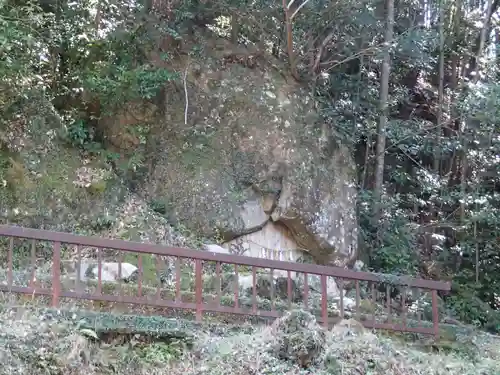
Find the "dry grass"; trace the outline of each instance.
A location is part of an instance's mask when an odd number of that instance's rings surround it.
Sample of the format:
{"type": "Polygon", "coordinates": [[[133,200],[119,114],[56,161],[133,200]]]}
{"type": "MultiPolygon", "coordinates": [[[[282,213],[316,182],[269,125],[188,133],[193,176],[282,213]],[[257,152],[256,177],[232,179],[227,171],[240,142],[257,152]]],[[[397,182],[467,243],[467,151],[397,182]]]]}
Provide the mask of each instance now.
{"type": "MultiPolygon", "coordinates": [[[[182,340],[170,339],[167,343],[163,340],[155,340],[153,335],[149,338],[137,333],[119,335],[115,334],[106,336],[106,341],[99,330],[81,326],[76,315],[64,321],[45,311],[11,307],[3,310],[0,314],[0,359],[2,363],[0,374],[66,375],[120,374],[131,373],[136,374],[149,373],[166,374],[169,362],[180,355],[182,351],[182,340]]],[[[120,332],[112,329],[112,333],[120,332]]]]}
{"type": "MultiPolygon", "coordinates": [[[[98,316],[91,312],[57,313],[33,306],[3,306],[0,311],[0,374],[67,375],[119,374],[220,375],[308,374],[323,375],[421,375],[500,375],[500,339],[495,336],[477,333],[474,337],[469,336],[457,339],[452,343],[414,343],[367,331],[354,320],[342,321],[326,334],[323,349],[314,366],[307,369],[302,368],[295,361],[279,359],[275,351],[277,339],[276,324],[271,327],[254,327],[245,333],[225,328],[216,330],[191,324],[184,326],[178,324],[180,320],[155,317],[108,316],[101,319],[83,319],[84,315],[98,316]],[[167,341],[160,333],[172,322],[177,323],[178,338],[170,335],[167,341]],[[187,336],[194,341],[194,348],[186,348],[187,336]],[[126,336],[118,326],[125,322],[128,329],[126,336]],[[115,334],[103,336],[103,328],[115,334]]],[[[307,330],[322,328],[309,324],[307,330]]]]}
{"type": "MultiPolygon", "coordinates": [[[[272,353],[271,349],[275,340],[275,332],[269,327],[257,333],[217,339],[209,338],[199,346],[205,349],[204,356],[192,366],[181,365],[173,374],[198,375],[217,375],[232,374],[236,375],[271,374],[360,375],[358,374],[376,375],[500,375],[500,339],[490,336],[489,350],[476,351],[480,348],[471,342],[464,343],[463,347],[458,346],[447,352],[433,352],[416,347],[411,343],[397,341],[391,338],[373,334],[362,328],[359,323],[351,320],[341,322],[327,333],[325,348],[320,364],[307,370],[300,368],[298,364],[277,359],[272,353]]],[[[486,335],[480,339],[479,335],[476,339],[487,340],[486,335]]],[[[429,345],[428,350],[439,345],[429,345]]]]}

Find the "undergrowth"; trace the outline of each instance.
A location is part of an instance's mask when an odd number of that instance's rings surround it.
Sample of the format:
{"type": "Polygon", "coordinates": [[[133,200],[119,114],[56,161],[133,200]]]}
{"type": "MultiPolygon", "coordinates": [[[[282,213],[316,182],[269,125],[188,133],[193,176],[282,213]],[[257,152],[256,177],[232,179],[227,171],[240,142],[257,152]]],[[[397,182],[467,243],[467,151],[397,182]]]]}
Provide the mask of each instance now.
{"type": "Polygon", "coordinates": [[[456,340],[455,347],[442,345],[434,340],[418,341],[416,337],[401,335],[397,338],[386,335],[371,333],[354,320],[344,320],[328,331],[324,331],[309,313],[298,310],[292,311],[270,326],[263,327],[240,325],[236,327],[191,322],[180,319],[151,316],[116,315],[92,312],[59,310],[20,306],[3,306],[0,310],[0,374],[67,375],[119,374],[220,375],[280,374],[351,375],[358,374],[383,375],[500,375],[500,353],[497,336],[479,334],[464,341],[456,340]]]}

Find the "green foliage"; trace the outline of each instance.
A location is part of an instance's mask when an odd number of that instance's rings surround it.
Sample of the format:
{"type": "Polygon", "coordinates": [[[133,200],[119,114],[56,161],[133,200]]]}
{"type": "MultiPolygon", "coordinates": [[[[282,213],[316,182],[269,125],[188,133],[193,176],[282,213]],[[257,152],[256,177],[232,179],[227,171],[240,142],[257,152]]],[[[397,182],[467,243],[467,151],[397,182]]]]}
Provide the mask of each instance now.
{"type": "Polygon", "coordinates": [[[163,215],[167,214],[168,204],[161,200],[152,200],[149,204],[152,210],[156,212],[161,215],[163,215]]]}
{"type": "MultiPolygon", "coordinates": [[[[429,77],[438,74],[439,38],[435,27],[412,27],[411,13],[422,11],[409,1],[403,6],[401,2],[396,9],[396,37],[392,50],[389,106],[390,110],[385,156],[383,202],[373,202],[371,195],[379,113],[380,49],[370,51],[352,43],[362,33],[365,41],[373,35],[382,35],[381,23],[369,18],[362,9],[349,10],[349,20],[337,22],[336,45],[350,50],[345,55],[360,56],[360,69],[350,72],[348,63],[333,67],[328,77],[316,82],[315,88],[326,122],[330,124],[333,134],[347,142],[354,143],[359,175],[358,215],[361,232],[361,252],[368,254],[370,268],[379,272],[415,275],[423,270],[433,269],[426,277],[452,278],[458,286],[446,300],[450,312],[462,320],[490,329],[497,324],[496,312],[499,307],[496,296],[500,285],[498,231],[499,226],[498,157],[500,149],[498,140],[500,87],[498,83],[499,60],[489,56],[482,61],[483,79],[477,84],[460,75],[458,87],[446,86],[443,101],[452,105],[442,107],[445,118],[458,118],[456,123],[446,120],[438,132],[438,116],[437,78],[429,77]],[[464,191],[460,185],[465,151],[468,165],[464,191]],[[375,203],[382,206],[381,219],[374,222],[371,211],[375,203]],[[476,252],[480,261],[476,266],[476,252]]],[[[453,53],[465,56],[479,39],[480,28],[461,22],[458,30],[448,28],[445,20],[445,76],[451,74],[451,57],[453,53]]],[[[484,14],[467,8],[465,18],[484,21],[484,14]]],[[[450,2],[440,3],[448,20],[456,16],[450,2]]]]}
{"type": "Polygon", "coordinates": [[[402,210],[398,209],[398,203],[397,198],[390,201],[384,207],[384,217],[382,221],[377,223],[372,222],[370,209],[372,200],[370,192],[365,191],[360,193],[360,208],[359,213],[362,239],[366,245],[365,251],[370,255],[370,268],[379,272],[397,275],[415,275],[418,269],[418,264],[417,241],[415,233],[410,226],[411,222],[408,218],[408,213],[402,210]]]}
{"type": "MultiPolygon", "coordinates": [[[[42,8],[35,3],[27,1],[20,5],[8,0],[0,3],[0,73],[4,78],[0,87],[0,103],[5,113],[22,98],[29,101],[29,91],[34,85],[45,91],[47,97],[54,98],[54,105],[65,115],[66,127],[62,137],[70,144],[92,153],[104,153],[95,131],[95,112],[88,118],[89,113],[85,114],[86,107],[99,103],[100,113],[109,113],[132,101],[141,100],[155,100],[165,82],[176,78],[177,74],[159,64],[154,65],[147,57],[157,44],[159,35],[148,25],[157,24],[158,29],[180,38],[175,30],[161,21],[156,23],[154,16],[143,18],[140,12],[135,12],[127,6],[122,7],[106,2],[100,2],[101,30],[96,30],[95,4],[89,1],[73,3],[61,2],[56,4],[46,3],[42,8]]],[[[162,59],[169,59],[169,53],[162,53],[162,59]]]]}
{"type": "Polygon", "coordinates": [[[168,364],[175,360],[178,360],[184,352],[185,346],[183,342],[179,340],[173,340],[172,342],[166,343],[162,342],[150,344],[145,346],[141,347],[136,351],[138,356],[145,362],[152,365],[160,365],[168,364]]]}
{"type": "Polygon", "coordinates": [[[78,147],[82,147],[82,148],[92,141],[92,137],[89,129],[84,120],[79,119],[69,124],[65,133],[63,136],[71,145],[78,147]]]}
{"type": "MultiPolygon", "coordinates": [[[[148,256],[145,255],[141,256],[143,275],[142,273],[142,278],[143,282],[152,285],[156,285],[158,282],[158,278],[155,259],[153,256],[148,256]]],[[[126,253],[124,257],[124,262],[132,264],[138,267],[139,259],[139,255],[135,253],[126,253]]]]}
{"type": "Polygon", "coordinates": [[[99,215],[93,219],[90,225],[91,225],[92,229],[93,229],[98,232],[104,230],[109,229],[116,222],[116,218],[108,213],[103,213],[105,214],[99,215]]]}
{"type": "Polygon", "coordinates": [[[92,183],[87,189],[91,194],[97,196],[101,195],[105,192],[107,188],[107,184],[106,180],[100,180],[100,181],[92,183]]]}
{"type": "Polygon", "coordinates": [[[481,291],[484,287],[480,284],[476,285],[469,282],[470,276],[465,278],[463,274],[458,276],[458,281],[454,283],[453,287],[454,291],[453,295],[447,300],[447,306],[452,314],[462,321],[479,327],[483,327],[490,332],[495,333],[500,333],[500,312],[494,309],[487,303],[479,297],[481,295],[481,291]]]}
{"type": "Polygon", "coordinates": [[[111,66],[103,68],[101,71],[93,71],[89,75],[84,78],[84,87],[96,97],[105,108],[113,109],[128,102],[140,99],[145,99],[149,100],[153,99],[158,95],[160,90],[166,82],[177,78],[177,75],[166,69],[160,68],[153,68],[146,65],[131,69],[123,66],[111,66]]]}
{"type": "Polygon", "coordinates": [[[5,110],[20,96],[25,95],[27,89],[33,85],[37,85],[42,77],[38,76],[32,69],[34,65],[38,64],[44,49],[43,43],[46,41],[44,37],[37,29],[41,28],[49,16],[43,13],[37,3],[29,1],[22,5],[16,5],[8,1],[1,1],[0,6],[0,73],[2,80],[0,87],[0,106],[5,110]]]}

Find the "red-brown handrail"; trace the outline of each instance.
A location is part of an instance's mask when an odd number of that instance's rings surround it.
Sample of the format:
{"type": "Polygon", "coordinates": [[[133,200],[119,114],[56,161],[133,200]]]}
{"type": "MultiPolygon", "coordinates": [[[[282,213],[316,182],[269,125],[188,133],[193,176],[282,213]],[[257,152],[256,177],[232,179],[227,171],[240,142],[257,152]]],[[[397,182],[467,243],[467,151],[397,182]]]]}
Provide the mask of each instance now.
{"type": "MultiPolygon", "coordinates": [[[[275,269],[287,271],[287,283],[288,303],[291,307],[291,272],[304,274],[304,282],[303,298],[306,309],[309,296],[308,275],[319,275],[321,279],[321,319],[326,326],[329,320],[327,308],[327,278],[332,277],[340,280],[340,285],[345,280],[354,280],[356,289],[356,307],[359,308],[360,300],[359,282],[369,282],[372,286],[373,299],[376,293],[374,283],[388,283],[406,288],[417,288],[430,290],[432,294],[433,328],[408,327],[406,323],[406,314],[404,313],[402,325],[375,322],[375,315],[372,321],[363,322],[366,327],[415,332],[438,334],[438,326],[437,291],[450,291],[451,283],[407,277],[383,275],[340,268],[272,260],[237,255],[225,254],[182,248],[78,235],[6,225],[0,225],[0,237],[11,237],[9,248],[8,281],[7,285],[0,285],[0,290],[29,294],[52,295],[52,305],[57,306],[60,297],[64,297],[113,302],[140,304],[163,307],[183,308],[195,310],[197,320],[201,320],[203,311],[208,311],[261,316],[276,317],[280,315],[274,308],[274,301],[271,287],[271,311],[259,310],[256,306],[256,268],[271,269],[271,275],[275,269]],[[118,296],[101,294],[101,258],[98,254],[99,267],[98,290],[96,294],[87,294],[76,291],[62,291],[60,281],[61,244],[66,244],[124,251],[145,255],[155,255],[194,259],[195,277],[195,303],[180,301],[180,268],[176,261],[176,298],[172,300],[164,300],[159,298],[160,293],[158,288],[157,298],[153,300],[141,296],[142,282],[142,257],[139,255],[139,264],[138,297],[118,296]],[[238,305],[238,288],[234,290],[235,307],[220,306],[220,292],[219,290],[216,305],[203,303],[202,282],[202,261],[216,262],[217,276],[220,282],[220,266],[224,263],[234,265],[236,282],[238,278],[238,266],[248,266],[252,268],[253,285],[252,290],[252,310],[246,310],[238,305]],[[32,240],[33,244],[37,241],[48,241],[53,243],[53,269],[51,290],[40,289],[35,287],[32,280],[29,287],[14,286],[12,280],[12,266],[13,238],[27,239],[32,240]]],[[[344,313],[343,302],[345,298],[340,298],[340,313],[342,318],[344,313]]],[[[387,308],[390,314],[392,302],[387,292],[387,308]]],[[[403,294],[403,306],[405,297],[403,294]]]]}

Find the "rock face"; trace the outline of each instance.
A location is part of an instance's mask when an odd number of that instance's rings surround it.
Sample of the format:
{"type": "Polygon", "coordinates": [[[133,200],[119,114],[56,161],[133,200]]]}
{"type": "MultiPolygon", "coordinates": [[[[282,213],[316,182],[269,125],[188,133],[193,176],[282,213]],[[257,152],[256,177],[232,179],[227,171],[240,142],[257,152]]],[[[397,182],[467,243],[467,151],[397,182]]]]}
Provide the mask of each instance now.
{"type": "Polygon", "coordinates": [[[223,244],[223,247],[243,255],[263,258],[275,260],[290,261],[297,261],[302,255],[303,251],[300,249],[291,232],[285,225],[273,221],[269,220],[260,230],[251,233],[245,234],[223,244]]]}
{"type": "MultiPolygon", "coordinates": [[[[355,170],[349,151],[346,147],[335,142],[320,119],[309,92],[293,82],[288,81],[263,60],[253,70],[236,62],[228,63],[228,56],[251,53],[234,47],[224,40],[204,36],[205,43],[192,42],[204,49],[199,53],[204,59],[176,60],[163,66],[181,73],[187,70],[186,81],[170,82],[166,88],[164,97],[157,109],[158,117],[151,123],[150,132],[143,151],[146,162],[143,177],[137,188],[150,201],[166,207],[166,216],[171,223],[178,223],[195,233],[209,237],[220,237],[226,248],[232,247],[237,239],[250,256],[263,256],[266,251],[283,260],[294,260],[304,251],[310,252],[318,263],[344,266],[354,260],[357,254],[357,225],[355,217],[355,170]]],[[[106,126],[106,135],[115,142],[119,137],[113,132],[121,126],[106,126]]],[[[167,63],[153,56],[152,60],[159,64],[167,63]]],[[[137,143],[127,138],[127,147],[137,143]]],[[[117,118],[129,118],[124,115],[117,114],[117,118]]]]}

